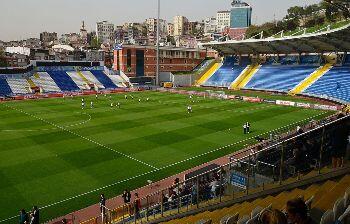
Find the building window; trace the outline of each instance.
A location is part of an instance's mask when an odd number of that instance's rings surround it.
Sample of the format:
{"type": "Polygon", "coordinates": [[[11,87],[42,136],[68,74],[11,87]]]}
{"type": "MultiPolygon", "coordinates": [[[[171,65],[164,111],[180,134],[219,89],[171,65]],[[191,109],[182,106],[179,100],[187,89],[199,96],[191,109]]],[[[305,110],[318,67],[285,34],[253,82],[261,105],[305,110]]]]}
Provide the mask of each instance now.
{"type": "Polygon", "coordinates": [[[129,48],[127,51],[127,67],[129,68],[130,67],[131,69],[131,51],[129,48]]]}

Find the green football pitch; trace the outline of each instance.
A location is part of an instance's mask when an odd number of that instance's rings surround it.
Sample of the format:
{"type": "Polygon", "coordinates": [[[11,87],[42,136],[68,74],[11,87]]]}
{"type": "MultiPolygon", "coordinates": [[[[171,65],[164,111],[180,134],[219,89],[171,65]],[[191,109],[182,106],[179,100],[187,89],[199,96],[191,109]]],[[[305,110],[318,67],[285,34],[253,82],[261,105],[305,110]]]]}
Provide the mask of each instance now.
{"type": "Polygon", "coordinates": [[[86,107],[83,111],[81,105],[82,97],[10,102],[0,103],[0,220],[15,216],[21,208],[30,209],[34,204],[40,207],[51,206],[42,210],[43,221],[62,215],[98,202],[99,194],[103,192],[108,198],[118,195],[125,188],[134,189],[146,185],[146,180],[158,180],[220,157],[241,149],[245,145],[255,143],[254,137],[291,124],[296,126],[296,122],[321,118],[331,113],[323,111],[272,105],[194,97],[194,104],[187,95],[153,92],[130,93],[135,99],[124,100],[124,94],[102,95],[96,100],[94,96],[84,96],[86,107]],[[242,126],[247,120],[251,123],[252,134],[243,135],[242,126]],[[193,114],[187,114],[187,104],[192,104],[193,114]],[[121,108],[111,107],[111,102],[121,104],[121,108]],[[94,101],[94,109],[90,108],[90,101],[94,101]]]}

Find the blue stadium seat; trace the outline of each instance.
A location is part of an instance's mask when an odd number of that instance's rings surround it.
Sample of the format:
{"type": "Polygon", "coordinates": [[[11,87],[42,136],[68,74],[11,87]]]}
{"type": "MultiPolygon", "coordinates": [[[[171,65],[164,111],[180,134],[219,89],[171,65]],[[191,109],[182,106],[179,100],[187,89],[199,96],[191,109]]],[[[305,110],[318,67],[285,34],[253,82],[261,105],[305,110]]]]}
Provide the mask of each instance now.
{"type": "Polygon", "coordinates": [[[235,58],[231,57],[227,57],[224,62],[220,69],[213,74],[204,84],[204,86],[212,86],[229,87],[236,78],[241,74],[245,67],[241,66],[235,66],[235,58]]]}
{"type": "Polygon", "coordinates": [[[108,76],[102,71],[97,70],[93,70],[91,71],[90,71],[104,87],[108,89],[113,89],[118,88],[108,76]]]}
{"type": "Polygon", "coordinates": [[[306,90],[305,89],[305,93],[321,96],[325,96],[336,99],[342,100],[348,102],[350,101],[350,66],[345,66],[343,67],[334,67],[327,73],[306,90]]]}
{"type": "Polygon", "coordinates": [[[0,79],[0,95],[2,96],[11,95],[12,93],[12,91],[6,80],[7,79],[0,79]]]}
{"type": "Polygon", "coordinates": [[[77,85],[67,73],[63,71],[50,71],[48,73],[55,82],[59,88],[63,91],[75,91],[79,90],[79,87],[77,85]]]}
{"type": "Polygon", "coordinates": [[[253,77],[249,83],[247,84],[245,88],[250,89],[254,89],[269,90],[287,92],[291,90],[303,80],[315,71],[319,67],[315,66],[279,66],[263,65],[253,77]]]}

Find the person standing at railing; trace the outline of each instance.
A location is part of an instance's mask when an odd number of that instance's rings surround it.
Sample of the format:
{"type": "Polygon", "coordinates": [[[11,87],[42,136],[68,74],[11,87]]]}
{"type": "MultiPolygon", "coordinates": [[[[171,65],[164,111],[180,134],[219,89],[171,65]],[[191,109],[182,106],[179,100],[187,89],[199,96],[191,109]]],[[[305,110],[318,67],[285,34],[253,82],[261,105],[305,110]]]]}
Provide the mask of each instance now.
{"type": "MultiPolygon", "coordinates": [[[[348,142],[348,137],[349,129],[346,123],[344,125],[344,122],[340,122],[334,127],[334,131],[331,134],[332,152],[331,150],[332,156],[332,164],[333,168],[336,168],[343,167],[344,159],[346,155],[346,150],[348,142]]],[[[340,119],[344,117],[341,113],[340,115],[338,115],[337,119],[340,119]]]]}
{"type": "Polygon", "coordinates": [[[19,224],[28,224],[28,215],[24,209],[23,208],[20,212],[19,220],[19,224]]]}
{"type": "Polygon", "coordinates": [[[134,209],[135,215],[134,213],[135,219],[138,219],[140,216],[141,205],[141,201],[139,197],[138,193],[135,193],[134,204],[134,209]]]}
{"type": "Polygon", "coordinates": [[[39,210],[37,206],[34,206],[32,211],[31,213],[31,217],[30,224],[39,224],[39,217],[40,219],[39,214],[39,210]]]}
{"type": "Polygon", "coordinates": [[[125,189],[122,195],[122,196],[124,203],[125,204],[127,205],[127,209],[129,214],[131,213],[130,210],[131,194],[129,190],[125,189]]]}
{"type": "Polygon", "coordinates": [[[104,194],[101,194],[100,197],[100,201],[99,203],[101,215],[104,217],[105,213],[105,209],[106,201],[104,194]]]}

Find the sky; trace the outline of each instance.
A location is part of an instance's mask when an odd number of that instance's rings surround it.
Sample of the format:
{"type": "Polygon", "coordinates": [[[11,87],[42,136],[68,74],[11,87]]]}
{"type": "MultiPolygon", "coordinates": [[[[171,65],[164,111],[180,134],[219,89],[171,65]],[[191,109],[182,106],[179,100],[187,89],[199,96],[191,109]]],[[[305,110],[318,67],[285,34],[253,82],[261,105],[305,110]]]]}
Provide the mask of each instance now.
{"type": "MultiPolygon", "coordinates": [[[[44,31],[62,33],[79,32],[80,27],[83,20],[85,21],[88,31],[94,30],[97,21],[107,20],[117,25],[121,25],[125,22],[142,22],[147,18],[156,17],[157,0],[1,0],[0,27],[0,40],[4,41],[25,39],[31,37],[39,37],[39,33],[44,31]]],[[[217,11],[230,9],[231,0],[161,0],[161,17],[171,22],[173,17],[177,15],[184,15],[192,21],[201,20],[207,17],[215,16],[217,11]]],[[[252,20],[254,24],[260,24],[265,22],[283,18],[288,8],[292,6],[298,5],[302,6],[320,2],[320,0],[247,0],[245,1],[253,6],[253,13],[252,20]]]]}

